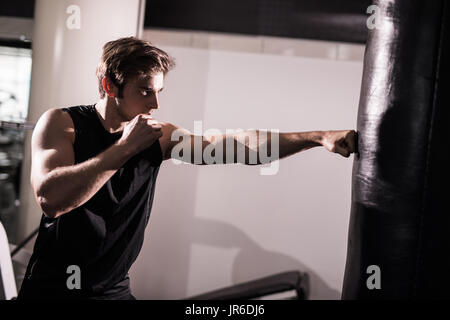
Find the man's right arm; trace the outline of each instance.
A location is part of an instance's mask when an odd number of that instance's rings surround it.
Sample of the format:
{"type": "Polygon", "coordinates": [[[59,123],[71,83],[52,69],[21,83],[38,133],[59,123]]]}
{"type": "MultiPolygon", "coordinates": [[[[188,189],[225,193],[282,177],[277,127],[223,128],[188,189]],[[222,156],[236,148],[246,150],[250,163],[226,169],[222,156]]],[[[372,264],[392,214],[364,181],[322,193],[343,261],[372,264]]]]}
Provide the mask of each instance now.
{"type": "Polygon", "coordinates": [[[68,114],[59,109],[53,109],[48,111],[41,117],[36,126],[32,138],[32,150],[31,183],[38,203],[46,216],[55,218],[80,206],[89,200],[114,174],[129,158],[153,142],[159,137],[155,129],[148,125],[145,119],[135,118],[129,126],[125,129],[121,139],[104,151],[96,156],[81,163],[74,164],[74,155],[73,144],[75,132],[73,122],[68,114]],[[138,138],[144,134],[145,139],[138,138]]]}
{"type": "Polygon", "coordinates": [[[68,114],[58,109],[53,109],[48,111],[41,117],[36,126],[32,138],[32,150],[31,183],[38,203],[46,216],[55,218],[81,205],[90,199],[127,160],[127,156],[122,145],[115,144],[95,157],[75,165],[73,148],[74,132],[73,122],[68,114]]]}

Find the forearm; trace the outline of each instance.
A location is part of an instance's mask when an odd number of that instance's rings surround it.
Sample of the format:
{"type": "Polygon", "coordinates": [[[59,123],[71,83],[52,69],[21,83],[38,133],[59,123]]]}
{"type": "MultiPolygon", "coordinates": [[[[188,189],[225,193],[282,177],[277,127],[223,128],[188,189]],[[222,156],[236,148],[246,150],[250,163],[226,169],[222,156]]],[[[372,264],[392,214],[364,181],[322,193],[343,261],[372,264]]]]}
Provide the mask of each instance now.
{"type": "Polygon", "coordinates": [[[304,132],[282,133],[279,134],[279,159],[284,158],[290,156],[294,154],[317,146],[321,146],[321,143],[323,135],[323,131],[311,131],[309,132],[304,132]]]}
{"type": "MultiPolygon", "coordinates": [[[[255,130],[248,130],[237,133],[211,137],[207,146],[212,151],[211,156],[217,159],[222,159],[222,163],[239,163],[249,165],[257,165],[269,163],[275,160],[281,159],[310,148],[321,145],[323,135],[323,131],[280,133],[275,131],[255,130]],[[216,154],[217,150],[223,150],[222,155],[216,154]]],[[[206,161],[204,154],[202,164],[211,164],[211,161],[206,161]]]]}
{"type": "Polygon", "coordinates": [[[272,161],[284,158],[305,150],[321,145],[322,132],[318,131],[306,132],[301,132],[281,133],[274,131],[269,131],[253,130],[251,131],[245,131],[237,136],[236,139],[238,141],[237,154],[239,154],[239,145],[245,144],[245,161],[236,159],[237,162],[249,165],[257,164],[256,165],[269,163],[272,161]]]}
{"type": "Polygon", "coordinates": [[[103,152],[92,158],[76,165],[56,168],[49,172],[42,180],[36,191],[36,196],[39,204],[47,216],[56,217],[68,212],[80,206],[89,200],[114,174],[129,158],[130,154],[126,150],[125,146],[119,144],[115,144],[103,152]]]}

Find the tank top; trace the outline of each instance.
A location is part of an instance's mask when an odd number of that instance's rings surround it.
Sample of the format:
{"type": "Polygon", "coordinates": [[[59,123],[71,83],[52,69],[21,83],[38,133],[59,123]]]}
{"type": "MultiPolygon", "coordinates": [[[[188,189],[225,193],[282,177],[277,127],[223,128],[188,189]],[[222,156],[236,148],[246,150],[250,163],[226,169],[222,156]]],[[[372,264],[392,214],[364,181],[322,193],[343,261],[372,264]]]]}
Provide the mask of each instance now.
{"type": "MultiPolygon", "coordinates": [[[[149,220],[154,196],[155,184],[162,158],[161,146],[158,139],[154,144],[128,160],[102,187],[94,196],[81,206],[56,218],[50,218],[42,214],[39,231],[18,298],[88,298],[111,298],[124,296],[129,288],[128,271],[140,252],[144,238],[144,232],[149,220]]],[[[75,132],[74,148],[75,164],[83,162],[97,155],[115,143],[122,133],[109,133],[103,126],[98,116],[94,105],[69,107],[61,109],[70,115],[73,121],[75,132]]]]}

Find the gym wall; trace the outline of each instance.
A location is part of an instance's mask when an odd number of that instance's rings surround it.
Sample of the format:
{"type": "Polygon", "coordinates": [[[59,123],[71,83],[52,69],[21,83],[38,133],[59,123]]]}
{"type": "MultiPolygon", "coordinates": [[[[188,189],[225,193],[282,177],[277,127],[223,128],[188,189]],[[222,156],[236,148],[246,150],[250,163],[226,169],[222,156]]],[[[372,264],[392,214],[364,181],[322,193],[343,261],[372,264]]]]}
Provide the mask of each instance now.
{"type": "MultiPolygon", "coordinates": [[[[344,274],[350,206],[352,161],[318,148],[280,160],[278,173],[272,176],[260,176],[260,166],[226,165],[204,166],[176,165],[169,161],[163,163],[159,174],[152,213],[141,253],[130,272],[132,291],[138,299],[174,299],[183,298],[283,271],[296,269],[309,272],[311,277],[311,299],[339,299],[344,274]]],[[[195,119],[203,121],[203,131],[210,128],[225,129],[278,128],[282,131],[299,131],[353,128],[355,124],[361,79],[364,46],[332,42],[194,32],[182,32],[146,29],[143,36],[176,58],[177,66],[166,78],[164,91],[160,97],[161,109],[155,112],[156,119],[175,123],[192,131],[195,119]]]]}

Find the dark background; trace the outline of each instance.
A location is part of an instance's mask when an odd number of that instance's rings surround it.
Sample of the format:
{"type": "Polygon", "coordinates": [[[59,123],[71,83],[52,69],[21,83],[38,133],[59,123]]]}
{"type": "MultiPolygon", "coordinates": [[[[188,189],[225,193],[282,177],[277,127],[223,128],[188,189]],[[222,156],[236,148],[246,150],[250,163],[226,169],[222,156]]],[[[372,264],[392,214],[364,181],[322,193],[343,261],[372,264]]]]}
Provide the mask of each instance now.
{"type": "MultiPolygon", "coordinates": [[[[367,7],[371,4],[371,0],[146,0],[145,27],[184,30],[208,31],[239,34],[272,36],[361,43],[365,43],[367,34],[366,21],[368,16],[366,13],[367,7]]],[[[8,16],[33,18],[35,0],[14,0],[12,1],[2,1],[0,8],[0,16],[8,16]]]]}

